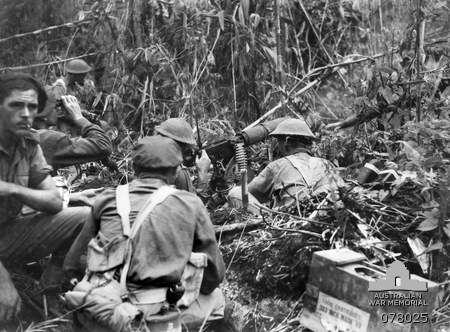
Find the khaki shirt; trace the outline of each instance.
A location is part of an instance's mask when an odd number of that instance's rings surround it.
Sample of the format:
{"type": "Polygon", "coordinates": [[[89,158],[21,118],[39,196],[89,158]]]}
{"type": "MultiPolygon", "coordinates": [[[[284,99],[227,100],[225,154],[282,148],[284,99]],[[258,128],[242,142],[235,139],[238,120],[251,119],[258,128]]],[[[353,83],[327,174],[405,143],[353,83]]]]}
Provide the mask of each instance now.
{"type": "Polygon", "coordinates": [[[249,192],[255,196],[259,201],[264,202],[274,199],[274,206],[288,206],[293,203],[297,199],[301,200],[312,194],[317,194],[331,190],[337,187],[337,183],[342,183],[342,179],[333,170],[334,166],[327,160],[322,158],[312,157],[307,151],[302,151],[292,155],[287,158],[281,158],[268,164],[266,168],[256,177],[249,184],[249,192]],[[301,172],[294,166],[293,162],[301,166],[301,172]]]}
{"type": "MultiPolygon", "coordinates": [[[[19,138],[11,155],[0,141],[0,179],[4,181],[17,184],[26,187],[35,188],[51,173],[52,169],[47,163],[45,159],[41,148],[38,144],[38,140],[34,134],[26,138],[19,138]]],[[[20,212],[23,206],[22,202],[12,197],[1,197],[0,204],[0,225],[13,220],[20,212]]]]}
{"type": "MultiPolygon", "coordinates": [[[[224,278],[225,269],[223,260],[216,241],[214,229],[205,206],[196,195],[183,190],[178,190],[154,208],[142,225],[137,235],[133,240],[133,254],[127,279],[133,284],[160,287],[166,287],[178,282],[190,257],[191,252],[204,253],[208,259],[208,263],[205,269],[201,289],[202,294],[208,294],[214,290],[224,278]]],[[[97,229],[101,232],[102,238],[111,241],[118,236],[122,236],[122,223],[117,211],[115,189],[108,189],[103,192],[94,203],[93,214],[97,229]]],[[[164,184],[162,180],[153,177],[134,179],[129,185],[131,209],[130,214],[130,222],[132,225],[151,193],[164,184]]]]}
{"type": "Polygon", "coordinates": [[[85,119],[80,120],[81,128],[81,137],[70,138],[67,134],[57,131],[46,129],[42,129],[38,130],[40,142],[47,162],[56,170],[63,167],[80,164],[88,162],[102,160],[108,157],[112,152],[112,145],[109,138],[103,129],[85,119]]]}

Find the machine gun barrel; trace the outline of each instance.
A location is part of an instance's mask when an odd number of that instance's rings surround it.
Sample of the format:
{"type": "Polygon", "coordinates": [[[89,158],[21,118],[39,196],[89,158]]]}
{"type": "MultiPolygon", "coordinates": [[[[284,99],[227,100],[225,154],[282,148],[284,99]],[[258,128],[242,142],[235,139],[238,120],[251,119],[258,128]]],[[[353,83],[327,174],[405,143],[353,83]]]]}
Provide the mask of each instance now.
{"type": "Polygon", "coordinates": [[[211,160],[223,160],[227,161],[231,159],[234,155],[234,147],[236,143],[242,143],[246,146],[252,145],[260,142],[266,139],[273,130],[277,127],[279,123],[287,118],[278,118],[273,120],[257,125],[248,129],[245,129],[240,133],[233,137],[227,139],[223,139],[212,143],[205,146],[204,148],[211,160]]]}

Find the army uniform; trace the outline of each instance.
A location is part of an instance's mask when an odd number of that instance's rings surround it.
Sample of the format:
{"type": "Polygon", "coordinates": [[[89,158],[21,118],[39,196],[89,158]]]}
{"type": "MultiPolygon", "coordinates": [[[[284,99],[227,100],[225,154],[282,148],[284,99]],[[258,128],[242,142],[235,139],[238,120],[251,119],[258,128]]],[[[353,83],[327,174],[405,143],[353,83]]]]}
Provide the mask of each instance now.
{"type": "MultiPolygon", "coordinates": [[[[132,253],[126,278],[128,289],[157,292],[178,283],[193,252],[204,255],[207,261],[198,297],[188,308],[181,309],[181,318],[185,323],[196,319],[203,323],[203,319],[213,320],[223,318],[224,302],[223,296],[218,287],[224,276],[224,263],[215,238],[215,233],[207,211],[200,199],[188,191],[172,189],[170,193],[155,206],[146,217],[132,241],[132,253]]],[[[129,221],[132,228],[138,217],[139,213],[155,199],[152,194],[168,187],[166,179],[159,170],[166,168],[176,168],[182,161],[181,149],[171,138],[159,136],[141,138],[133,152],[133,165],[141,169],[138,173],[138,177],[128,185],[130,206],[129,221]]],[[[119,214],[119,209],[116,190],[110,189],[100,195],[93,206],[95,239],[88,246],[95,249],[101,240],[103,248],[112,248],[117,245],[125,231],[122,218],[119,214]]],[[[115,308],[90,307],[81,313],[80,320],[86,324],[93,320],[114,331],[124,329],[123,317],[117,314],[119,305],[121,308],[125,304],[107,302],[109,306],[113,305],[115,308]]],[[[88,269],[96,270],[100,260],[89,260],[90,255],[88,253],[88,269]]],[[[68,293],[68,299],[76,307],[77,286],[72,293],[68,293]]],[[[158,315],[162,303],[158,302],[150,307],[154,314],[158,315]]],[[[150,309],[140,307],[145,317],[150,309]]],[[[152,295],[146,303],[154,303],[152,295]]],[[[106,257],[113,257],[109,253],[106,257]]]]}
{"type": "Polygon", "coordinates": [[[93,161],[99,161],[108,157],[112,151],[111,141],[103,129],[84,118],[78,121],[78,126],[81,131],[81,137],[71,138],[66,134],[59,131],[47,129],[42,129],[38,130],[40,142],[47,162],[56,170],[63,167],[85,163],[93,161]]]}
{"type": "MultiPolygon", "coordinates": [[[[258,214],[258,204],[264,202],[271,201],[272,207],[277,208],[283,207],[288,208],[297,202],[314,195],[331,192],[344,183],[335,170],[335,168],[328,160],[321,158],[313,157],[309,149],[300,147],[290,152],[288,156],[283,157],[268,164],[261,173],[257,176],[248,184],[250,211],[258,214]]],[[[288,119],[281,122],[270,135],[281,138],[293,137],[297,136],[312,139],[315,137],[307,125],[305,121],[298,119],[288,119]]],[[[238,207],[242,207],[241,194],[241,187],[235,187],[230,192],[228,198],[232,206],[238,207]]]]}

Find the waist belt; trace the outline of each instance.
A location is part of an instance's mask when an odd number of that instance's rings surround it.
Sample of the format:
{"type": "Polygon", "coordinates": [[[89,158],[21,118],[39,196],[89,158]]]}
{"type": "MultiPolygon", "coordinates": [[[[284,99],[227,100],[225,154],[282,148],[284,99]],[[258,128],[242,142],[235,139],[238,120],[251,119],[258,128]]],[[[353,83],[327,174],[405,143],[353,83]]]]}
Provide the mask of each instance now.
{"type": "Polygon", "coordinates": [[[142,289],[135,291],[128,291],[128,298],[131,303],[136,304],[142,305],[149,304],[154,304],[166,301],[166,296],[168,288],[166,287],[159,288],[142,289]]]}

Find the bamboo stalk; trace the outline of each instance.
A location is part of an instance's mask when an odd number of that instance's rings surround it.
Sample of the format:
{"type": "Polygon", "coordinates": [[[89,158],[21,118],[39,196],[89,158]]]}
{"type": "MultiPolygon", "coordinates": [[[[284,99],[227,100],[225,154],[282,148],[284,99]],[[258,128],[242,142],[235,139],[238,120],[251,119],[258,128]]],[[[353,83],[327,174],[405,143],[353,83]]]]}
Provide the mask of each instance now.
{"type": "Polygon", "coordinates": [[[69,58],[60,60],[50,61],[52,62],[41,63],[29,65],[10,67],[8,67],[0,68],[0,71],[4,71],[8,70],[12,71],[17,70],[22,70],[39,67],[51,65],[66,62],[71,60],[83,58],[99,54],[104,54],[109,52],[104,52],[98,51],[100,52],[93,52],[86,54],[69,58]]]}
{"type": "MultiPolygon", "coordinates": [[[[309,14],[303,4],[302,0],[297,0],[303,13],[304,13],[308,23],[313,33],[319,44],[319,46],[322,50],[328,59],[331,63],[332,64],[334,64],[334,61],[331,56],[328,52],[323,44],[321,39],[315,27],[314,26],[309,14]]],[[[343,76],[339,71],[338,74],[343,83],[346,88],[348,87],[348,84],[343,76]]]]}
{"type": "Polygon", "coordinates": [[[274,0],[275,2],[276,27],[276,72],[278,83],[279,86],[283,86],[282,81],[282,64],[281,43],[281,34],[280,13],[280,6],[279,1],[281,0],[274,0]]]}
{"type": "Polygon", "coordinates": [[[29,32],[18,34],[4,38],[0,39],[0,43],[6,42],[10,40],[17,39],[33,35],[37,35],[42,33],[47,32],[58,29],[68,27],[70,28],[75,27],[79,25],[86,24],[92,21],[94,19],[92,18],[87,18],[85,19],[76,21],[54,26],[52,26],[45,28],[29,32]]]}
{"type": "MultiPolygon", "coordinates": [[[[278,104],[263,115],[258,119],[243,129],[244,131],[253,127],[263,121],[271,115],[277,110],[283,106],[284,102],[282,101],[281,100],[278,104]]],[[[319,82],[318,80],[314,80],[314,81],[307,84],[306,86],[295,93],[295,96],[297,96],[308,90],[319,82]]],[[[296,90],[292,88],[288,95],[292,94],[293,90],[296,90]]]]}
{"type": "Polygon", "coordinates": [[[235,126],[237,127],[238,123],[237,114],[237,101],[236,90],[235,71],[234,53],[234,49],[233,45],[234,43],[232,40],[231,45],[231,53],[232,73],[233,93],[233,114],[235,126]]]}
{"type": "MultiPolygon", "coordinates": [[[[415,53],[416,61],[416,81],[421,79],[420,71],[421,72],[422,59],[424,54],[424,41],[425,23],[423,19],[422,10],[422,0],[417,0],[416,26],[416,55],[415,53]]],[[[421,89],[422,85],[420,83],[418,87],[418,92],[416,98],[416,122],[420,122],[421,118],[421,89]]]]}

